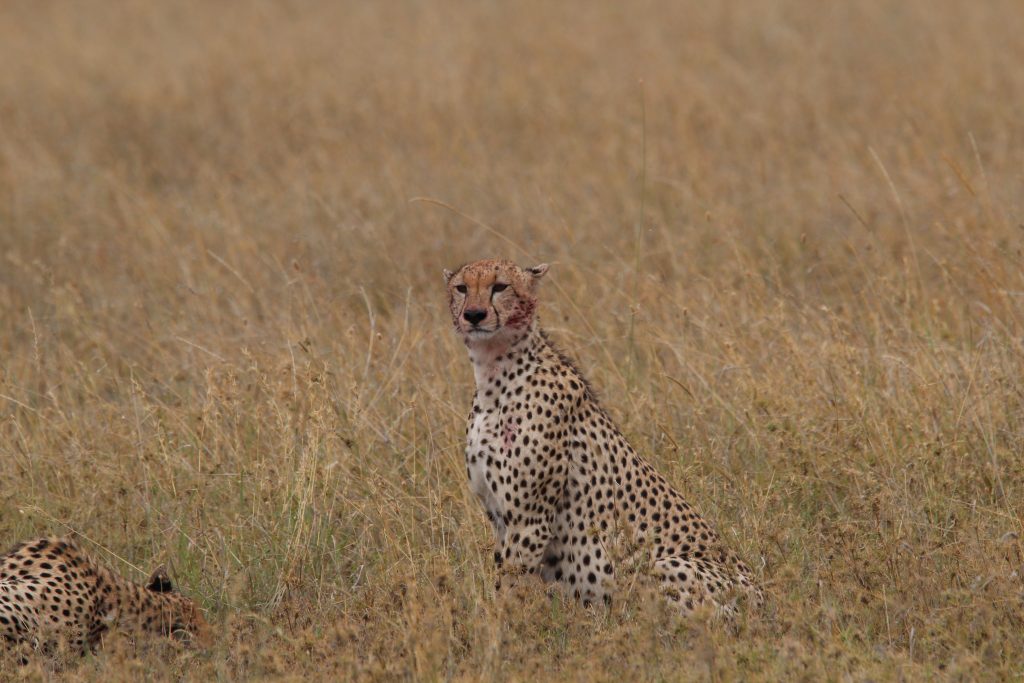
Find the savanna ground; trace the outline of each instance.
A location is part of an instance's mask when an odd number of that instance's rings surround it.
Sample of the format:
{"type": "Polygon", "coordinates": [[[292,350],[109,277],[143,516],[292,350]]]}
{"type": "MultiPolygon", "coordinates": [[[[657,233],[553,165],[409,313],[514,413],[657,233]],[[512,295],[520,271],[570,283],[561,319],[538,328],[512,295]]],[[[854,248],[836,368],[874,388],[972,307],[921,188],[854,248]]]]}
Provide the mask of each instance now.
{"type": "Polygon", "coordinates": [[[209,653],[120,640],[60,673],[43,661],[20,668],[3,658],[0,677],[114,681],[174,677],[193,679],[732,680],[1000,679],[1024,675],[1022,512],[1024,429],[1024,6],[1014,1],[725,2],[157,3],[4,2],[0,14],[0,531],[3,546],[30,535],[75,530],[94,554],[134,578],[162,561],[207,611],[219,636],[209,653]],[[494,595],[489,527],[465,484],[461,450],[473,374],[448,321],[440,269],[492,254],[551,264],[541,319],[591,378],[626,433],[754,565],[770,596],[763,615],[739,622],[737,633],[668,613],[639,591],[629,591],[609,610],[589,610],[528,587],[510,596],[494,595]]]}

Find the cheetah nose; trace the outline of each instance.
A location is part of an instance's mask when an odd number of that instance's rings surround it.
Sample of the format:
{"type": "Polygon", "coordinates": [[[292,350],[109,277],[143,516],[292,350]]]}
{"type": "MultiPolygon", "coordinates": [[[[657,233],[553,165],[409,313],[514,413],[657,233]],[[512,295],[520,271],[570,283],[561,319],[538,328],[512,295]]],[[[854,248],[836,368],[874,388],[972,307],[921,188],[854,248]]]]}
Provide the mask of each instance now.
{"type": "Polygon", "coordinates": [[[465,309],[463,316],[465,320],[474,325],[480,323],[487,316],[487,312],[482,309],[465,309]]]}

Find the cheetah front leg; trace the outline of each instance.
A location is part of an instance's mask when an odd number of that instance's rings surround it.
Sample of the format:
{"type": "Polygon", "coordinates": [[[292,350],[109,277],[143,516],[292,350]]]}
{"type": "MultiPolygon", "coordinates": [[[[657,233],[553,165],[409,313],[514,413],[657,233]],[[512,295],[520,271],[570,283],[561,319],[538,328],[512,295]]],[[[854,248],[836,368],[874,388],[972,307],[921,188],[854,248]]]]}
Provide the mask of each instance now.
{"type": "MultiPolygon", "coordinates": [[[[568,468],[565,449],[567,437],[565,428],[551,429],[548,423],[538,420],[522,425],[510,419],[504,428],[501,456],[505,459],[508,475],[499,483],[498,494],[503,501],[506,532],[497,558],[500,562],[499,575],[511,580],[499,581],[499,587],[514,582],[514,577],[525,575],[538,575],[547,582],[552,571],[551,567],[562,555],[560,546],[564,540],[557,518],[562,514],[566,491],[568,468]]],[[[565,408],[559,411],[558,422],[565,422],[569,411],[565,408]]]]}
{"type": "Polygon", "coordinates": [[[521,520],[511,519],[507,521],[507,531],[503,542],[495,557],[499,569],[497,585],[498,589],[509,587],[515,584],[520,576],[541,574],[546,549],[550,546],[553,537],[549,519],[541,518],[531,518],[521,520]]]}
{"type": "Polygon", "coordinates": [[[495,557],[499,570],[498,588],[514,584],[520,575],[539,575],[544,578],[546,563],[557,544],[555,502],[547,496],[547,492],[562,487],[556,476],[539,479],[532,487],[524,486],[520,488],[529,492],[525,498],[514,498],[504,512],[505,533],[495,557]]]}
{"type": "Polygon", "coordinates": [[[491,522],[495,534],[494,559],[496,568],[500,570],[503,563],[503,549],[507,533],[507,528],[501,514],[493,510],[487,510],[488,517],[491,522]]]}
{"type": "Polygon", "coordinates": [[[614,572],[612,560],[602,539],[592,529],[580,532],[577,528],[576,533],[569,533],[564,549],[564,555],[555,572],[555,578],[560,581],[571,594],[585,605],[602,602],[609,603],[614,592],[614,572]]]}

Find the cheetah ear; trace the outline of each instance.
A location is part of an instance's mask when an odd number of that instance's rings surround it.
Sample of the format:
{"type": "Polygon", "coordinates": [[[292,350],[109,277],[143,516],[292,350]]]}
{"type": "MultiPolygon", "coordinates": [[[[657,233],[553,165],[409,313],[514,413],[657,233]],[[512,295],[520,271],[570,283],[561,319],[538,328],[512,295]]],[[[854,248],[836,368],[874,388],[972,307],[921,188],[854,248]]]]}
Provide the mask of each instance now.
{"type": "Polygon", "coordinates": [[[446,269],[443,269],[443,274],[445,279],[445,283],[448,284],[454,275],[454,272],[450,270],[446,269]]]}
{"type": "Polygon", "coordinates": [[[542,263],[526,270],[536,279],[538,280],[544,276],[548,272],[549,268],[549,264],[545,263],[542,263]]]}
{"type": "Polygon", "coordinates": [[[174,591],[174,586],[168,574],[165,566],[161,564],[151,575],[146,584],[147,590],[160,593],[169,593],[174,591]]]}

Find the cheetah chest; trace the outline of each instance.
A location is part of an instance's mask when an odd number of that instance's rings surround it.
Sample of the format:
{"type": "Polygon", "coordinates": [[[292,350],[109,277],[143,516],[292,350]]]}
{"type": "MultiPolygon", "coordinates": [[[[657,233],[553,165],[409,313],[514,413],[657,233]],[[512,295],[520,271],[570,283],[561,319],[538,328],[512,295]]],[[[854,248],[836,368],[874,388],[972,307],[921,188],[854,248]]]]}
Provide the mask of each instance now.
{"type": "Polygon", "coordinates": [[[468,428],[466,454],[467,473],[471,490],[481,502],[493,526],[498,544],[503,542],[506,529],[504,518],[503,481],[502,472],[507,469],[508,444],[511,440],[512,434],[504,428],[497,407],[487,410],[475,406],[468,428]]]}

